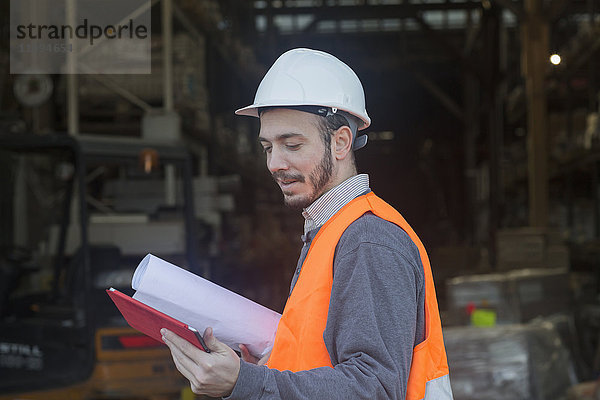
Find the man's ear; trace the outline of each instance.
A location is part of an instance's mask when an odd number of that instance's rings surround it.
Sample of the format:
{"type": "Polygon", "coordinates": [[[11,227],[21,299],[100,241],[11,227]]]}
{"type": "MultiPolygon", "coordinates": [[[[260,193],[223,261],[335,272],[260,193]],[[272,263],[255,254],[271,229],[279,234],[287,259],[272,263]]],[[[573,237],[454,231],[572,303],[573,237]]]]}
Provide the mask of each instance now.
{"type": "Polygon", "coordinates": [[[334,156],[337,160],[341,160],[347,157],[351,151],[352,143],[352,131],[348,126],[344,125],[336,130],[333,135],[332,139],[332,152],[334,156]]]}

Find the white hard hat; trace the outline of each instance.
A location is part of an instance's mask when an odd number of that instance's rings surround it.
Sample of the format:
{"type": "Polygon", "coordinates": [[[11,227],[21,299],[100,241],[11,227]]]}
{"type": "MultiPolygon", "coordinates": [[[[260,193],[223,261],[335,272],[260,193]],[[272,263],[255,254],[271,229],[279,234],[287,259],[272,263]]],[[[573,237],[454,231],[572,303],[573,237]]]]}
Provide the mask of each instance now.
{"type": "MultiPolygon", "coordinates": [[[[358,118],[362,123],[357,126],[358,130],[366,129],[371,122],[366,110],[364,91],[360,80],[350,67],[335,57],[325,52],[309,49],[300,48],[287,51],[278,58],[265,75],[258,88],[252,105],[236,110],[235,114],[259,117],[259,108],[268,107],[285,107],[320,106],[330,109],[329,114],[344,111],[358,118]]],[[[362,147],[366,144],[366,136],[355,141],[362,147]]],[[[356,134],[355,128],[352,133],[356,134]]]]}

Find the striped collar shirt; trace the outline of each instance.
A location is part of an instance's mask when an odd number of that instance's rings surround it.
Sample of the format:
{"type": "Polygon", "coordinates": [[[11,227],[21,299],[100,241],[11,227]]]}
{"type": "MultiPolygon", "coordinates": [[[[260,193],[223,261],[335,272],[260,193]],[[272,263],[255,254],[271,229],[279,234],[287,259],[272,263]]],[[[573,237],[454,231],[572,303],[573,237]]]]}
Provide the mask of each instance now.
{"type": "Polygon", "coordinates": [[[368,174],[359,174],[349,178],[337,186],[331,189],[322,195],[310,205],[303,210],[302,214],[305,219],[304,230],[304,235],[313,230],[322,226],[335,214],[349,202],[355,198],[369,191],[369,178],[368,174]]]}

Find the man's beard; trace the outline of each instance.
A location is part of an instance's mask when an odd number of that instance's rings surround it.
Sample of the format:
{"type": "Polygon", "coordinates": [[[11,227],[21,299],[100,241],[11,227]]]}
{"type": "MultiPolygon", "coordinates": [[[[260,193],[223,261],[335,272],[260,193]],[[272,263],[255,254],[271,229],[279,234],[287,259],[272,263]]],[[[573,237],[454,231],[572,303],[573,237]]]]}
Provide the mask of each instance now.
{"type": "MultiPolygon", "coordinates": [[[[307,207],[323,194],[323,190],[330,181],[333,173],[333,164],[331,150],[326,148],[323,153],[323,156],[319,164],[311,171],[309,175],[312,188],[312,193],[304,197],[298,198],[289,198],[284,195],[284,204],[288,207],[295,210],[301,210],[307,207]]],[[[292,174],[288,175],[286,173],[278,171],[272,174],[272,175],[275,180],[279,179],[283,180],[292,179],[302,183],[306,181],[305,177],[299,174],[297,175],[292,174]]]]}

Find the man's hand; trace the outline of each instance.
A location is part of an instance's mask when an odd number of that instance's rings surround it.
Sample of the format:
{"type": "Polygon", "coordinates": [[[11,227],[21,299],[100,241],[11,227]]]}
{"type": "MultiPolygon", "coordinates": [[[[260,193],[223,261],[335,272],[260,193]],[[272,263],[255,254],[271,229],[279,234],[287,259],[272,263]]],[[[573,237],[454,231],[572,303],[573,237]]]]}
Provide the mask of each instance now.
{"type": "Polygon", "coordinates": [[[246,345],[242,344],[239,345],[239,346],[241,354],[243,360],[250,363],[260,365],[265,365],[269,358],[271,353],[271,351],[270,351],[260,359],[250,353],[246,345]]]}
{"type": "Polygon", "coordinates": [[[215,338],[210,327],[204,331],[204,340],[211,353],[207,353],[199,349],[184,339],[165,329],[161,330],[163,340],[170,349],[176,367],[190,382],[192,391],[196,394],[203,394],[213,397],[221,397],[230,395],[238,378],[240,367],[240,360],[236,353],[226,345],[215,338]]]}

